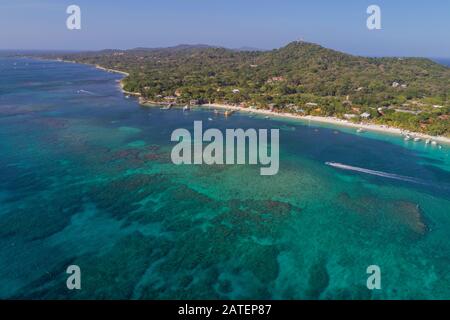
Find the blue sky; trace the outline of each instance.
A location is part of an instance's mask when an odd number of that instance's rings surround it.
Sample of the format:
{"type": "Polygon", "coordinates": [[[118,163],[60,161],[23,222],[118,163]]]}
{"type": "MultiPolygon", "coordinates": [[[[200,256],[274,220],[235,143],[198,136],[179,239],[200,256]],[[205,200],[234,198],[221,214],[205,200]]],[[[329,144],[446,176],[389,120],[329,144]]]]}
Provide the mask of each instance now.
{"type": "Polygon", "coordinates": [[[280,47],[294,40],[302,39],[353,54],[376,56],[409,56],[450,57],[450,0],[342,0],[194,0],[130,0],[124,1],[96,0],[0,0],[0,49],[61,49],[74,50],[170,46],[183,43],[195,44],[200,43],[236,48],[243,47],[254,47],[268,49],[280,47]],[[80,5],[82,15],[82,30],[67,31],[65,22],[67,18],[66,7],[72,4],[80,5]],[[372,4],[380,5],[382,15],[382,30],[369,31],[366,26],[367,7],[372,4]]]}

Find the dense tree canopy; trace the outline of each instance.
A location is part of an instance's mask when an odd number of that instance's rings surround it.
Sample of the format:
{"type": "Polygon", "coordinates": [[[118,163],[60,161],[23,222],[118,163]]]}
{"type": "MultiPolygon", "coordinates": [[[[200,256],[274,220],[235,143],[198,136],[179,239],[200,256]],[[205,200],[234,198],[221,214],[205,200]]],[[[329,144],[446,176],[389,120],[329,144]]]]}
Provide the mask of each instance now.
{"type": "Polygon", "coordinates": [[[248,107],[265,108],[294,113],[342,117],[352,114],[355,121],[361,120],[361,115],[369,113],[371,118],[364,120],[437,135],[450,135],[450,69],[425,58],[372,58],[352,56],[305,42],[293,42],[282,48],[270,51],[240,51],[204,46],[181,46],[157,49],[109,50],[65,55],[60,58],[128,72],[130,74],[124,81],[124,90],[140,93],[144,99],[155,102],[161,102],[176,98],[176,103],[187,103],[193,99],[213,103],[241,104],[248,107]]]}

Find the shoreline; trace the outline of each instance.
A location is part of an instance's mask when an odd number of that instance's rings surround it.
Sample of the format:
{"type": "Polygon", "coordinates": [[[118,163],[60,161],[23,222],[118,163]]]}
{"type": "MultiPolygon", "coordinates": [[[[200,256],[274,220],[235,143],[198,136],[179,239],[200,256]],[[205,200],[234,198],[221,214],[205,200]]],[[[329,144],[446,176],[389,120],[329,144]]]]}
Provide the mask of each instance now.
{"type": "MultiPolygon", "coordinates": [[[[99,70],[111,73],[115,73],[120,74],[126,76],[119,81],[119,86],[122,92],[127,95],[140,97],[141,95],[141,93],[128,91],[124,89],[124,85],[123,80],[130,75],[128,72],[122,71],[116,69],[106,68],[101,66],[97,64],[84,64],[86,65],[90,65],[94,67],[99,70]]],[[[80,62],[72,61],[68,61],[74,63],[78,63],[80,62]]]]}
{"type": "MultiPolygon", "coordinates": [[[[420,138],[422,143],[427,140],[438,142],[450,146],[450,138],[442,136],[433,136],[421,133],[408,131],[403,129],[382,125],[367,123],[353,123],[346,120],[335,118],[336,117],[304,116],[297,115],[290,113],[278,113],[263,109],[253,109],[230,105],[215,103],[210,104],[202,104],[201,106],[212,108],[218,108],[257,114],[276,117],[287,118],[297,120],[306,120],[316,122],[349,127],[371,131],[380,132],[386,134],[391,134],[399,136],[409,135],[410,136],[420,138]]],[[[95,68],[103,71],[121,74],[128,78],[129,73],[122,71],[103,67],[97,64],[90,64],[67,60],[57,59],[53,59],[61,62],[76,63],[94,66],[95,68]]],[[[141,93],[137,92],[131,92],[124,90],[123,77],[119,83],[120,90],[127,95],[141,97],[141,93]]],[[[159,105],[165,105],[155,102],[147,101],[140,98],[138,102],[139,104],[144,106],[159,105]]]]}
{"type": "Polygon", "coordinates": [[[407,134],[414,138],[416,137],[422,139],[421,143],[428,139],[431,141],[435,141],[450,146],[450,138],[439,136],[433,136],[421,133],[413,132],[398,128],[375,124],[365,123],[353,123],[346,120],[340,119],[334,117],[306,116],[301,116],[289,113],[278,113],[262,109],[253,109],[235,106],[214,103],[212,104],[206,104],[200,105],[211,108],[218,108],[257,114],[266,115],[264,116],[287,118],[297,120],[306,120],[316,122],[326,123],[341,126],[351,127],[357,129],[361,128],[367,131],[373,131],[400,136],[403,136],[407,134]]]}
{"type": "Polygon", "coordinates": [[[38,58],[33,57],[33,58],[38,59],[53,61],[68,63],[76,64],[85,65],[91,66],[99,70],[111,73],[115,73],[120,74],[124,76],[126,76],[119,81],[119,86],[122,92],[128,95],[135,96],[141,96],[141,93],[137,92],[133,92],[127,91],[124,88],[123,80],[130,75],[128,72],[123,71],[115,69],[107,68],[101,66],[97,64],[93,64],[77,62],[78,61],[71,60],[57,59],[59,58],[54,59],[38,58]]]}
{"type": "Polygon", "coordinates": [[[106,68],[101,66],[97,64],[93,65],[91,65],[100,70],[101,70],[112,73],[117,73],[127,76],[129,76],[129,73],[122,71],[114,69],[106,68]]]}

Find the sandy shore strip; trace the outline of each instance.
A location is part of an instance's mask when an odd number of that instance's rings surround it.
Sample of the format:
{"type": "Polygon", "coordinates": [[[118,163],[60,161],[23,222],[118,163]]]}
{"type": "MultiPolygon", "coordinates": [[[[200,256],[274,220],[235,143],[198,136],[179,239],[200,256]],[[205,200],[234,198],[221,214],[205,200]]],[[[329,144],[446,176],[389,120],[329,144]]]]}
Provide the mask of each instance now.
{"type": "Polygon", "coordinates": [[[122,78],[119,82],[119,85],[122,92],[127,95],[139,97],[141,96],[141,93],[137,92],[131,92],[124,89],[124,85],[123,80],[122,78]]]}
{"type": "MultiPolygon", "coordinates": [[[[99,70],[105,71],[106,72],[115,73],[123,75],[128,78],[129,74],[129,73],[119,70],[108,68],[103,67],[97,64],[82,63],[72,60],[66,60],[58,58],[54,59],[41,58],[37,58],[33,57],[35,59],[39,59],[44,60],[61,62],[68,63],[80,64],[89,65],[94,67],[99,70]]],[[[127,95],[135,96],[140,97],[141,93],[137,92],[133,92],[127,91],[124,88],[124,84],[123,82],[124,78],[123,78],[119,81],[119,85],[122,92],[127,95]]]]}
{"type": "Polygon", "coordinates": [[[102,70],[107,72],[116,73],[122,74],[126,76],[129,76],[129,73],[123,71],[112,69],[106,68],[101,66],[97,64],[98,65],[94,65],[97,69],[102,70]]]}
{"type": "MultiPolygon", "coordinates": [[[[246,108],[237,106],[213,103],[215,104],[203,104],[204,107],[216,108],[260,114],[270,117],[281,117],[299,120],[306,120],[316,122],[326,123],[341,126],[353,127],[359,129],[403,136],[404,135],[408,135],[413,138],[419,138],[422,140],[428,140],[445,144],[450,146],[450,138],[439,136],[433,136],[421,133],[411,132],[406,130],[385,125],[381,125],[365,123],[353,123],[346,120],[340,119],[334,117],[306,116],[302,116],[289,113],[283,113],[273,112],[269,110],[246,108]]],[[[127,77],[129,73],[122,71],[103,67],[97,64],[92,66],[103,71],[117,73],[121,74],[127,77]]],[[[124,94],[135,96],[141,96],[140,92],[131,92],[124,90],[123,78],[119,83],[121,89],[124,94]]],[[[139,101],[140,104],[145,105],[158,104],[151,101],[139,101]]],[[[59,61],[74,63],[78,63],[80,62],[57,59],[59,61]]]]}
{"type": "Polygon", "coordinates": [[[241,111],[251,113],[259,114],[271,117],[279,117],[317,122],[325,123],[342,126],[352,127],[358,129],[360,128],[369,131],[374,131],[397,135],[405,135],[407,134],[413,138],[419,138],[425,141],[427,139],[448,145],[450,145],[450,138],[439,136],[432,136],[421,133],[411,132],[398,128],[381,125],[365,123],[353,123],[346,120],[331,117],[309,116],[302,116],[289,113],[279,113],[268,110],[260,109],[254,109],[221,104],[203,104],[202,106],[213,108],[218,108],[236,111],[241,111]]]}
{"type": "MultiPolygon", "coordinates": [[[[130,76],[129,75],[127,72],[114,69],[106,68],[101,66],[97,64],[88,64],[86,65],[91,65],[95,67],[96,69],[107,72],[120,74],[125,76],[126,77],[130,76]]],[[[124,78],[123,78],[119,81],[119,85],[122,92],[127,95],[140,97],[141,95],[141,93],[137,92],[131,92],[124,89],[124,84],[123,82],[124,78]]],[[[63,61],[66,62],[71,62],[73,61],[63,61]]],[[[78,63],[75,61],[72,62],[74,63],[78,63]]]]}
{"type": "MultiPolygon", "coordinates": [[[[96,64],[95,67],[97,69],[108,72],[121,74],[128,78],[129,74],[129,73],[122,71],[114,69],[106,68],[96,64]]],[[[127,95],[135,96],[140,97],[141,95],[141,93],[128,91],[124,89],[124,84],[123,82],[124,78],[119,81],[119,85],[122,92],[127,95]]]]}

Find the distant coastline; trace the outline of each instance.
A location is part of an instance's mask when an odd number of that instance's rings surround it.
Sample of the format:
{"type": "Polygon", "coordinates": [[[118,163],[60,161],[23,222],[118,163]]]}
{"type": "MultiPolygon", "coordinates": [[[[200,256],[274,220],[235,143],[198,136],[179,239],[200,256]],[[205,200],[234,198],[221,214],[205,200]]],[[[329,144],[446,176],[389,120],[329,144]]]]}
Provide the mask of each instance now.
{"type": "Polygon", "coordinates": [[[94,65],[97,69],[102,70],[108,72],[117,73],[122,74],[126,76],[129,76],[129,73],[126,72],[113,69],[106,68],[101,66],[97,64],[95,65],[94,65]]]}
{"type": "Polygon", "coordinates": [[[432,59],[432,60],[440,64],[445,66],[450,67],[450,58],[436,58],[432,59]]]}
{"type": "MultiPolygon", "coordinates": [[[[261,109],[255,109],[223,104],[213,103],[208,104],[202,104],[201,106],[212,108],[218,108],[259,114],[271,117],[279,117],[300,120],[306,120],[321,123],[326,123],[341,126],[351,127],[364,130],[399,135],[406,135],[419,138],[422,140],[428,140],[450,145],[450,138],[442,136],[433,136],[417,132],[413,132],[394,127],[383,125],[364,123],[355,123],[333,117],[310,116],[312,115],[304,116],[296,115],[291,113],[273,112],[269,110],[261,109]]],[[[141,97],[141,93],[137,92],[132,92],[124,90],[124,79],[129,76],[129,73],[119,70],[103,67],[97,64],[80,63],[80,62],[70,60],[52,59],[54,61],[70,63],[77,63],[92,66],[99,70],[107,72],[120,74],[124,76],[119,83],[120,90],[127,95],[139,97],[139,104],[145,106],[161,105],[161,103],[154,101],[146,100],[141,97]]]]}
{"type": "MultiPolygon", "coordinates": [[[[124,71],[108,68],[103,67],[97,64],[92,64],[82,63],[85,65],[90,65],[94,67],[99,70],[111,73],[115,73],[120,74],[126,76],[120,80],[119,84],[121,91],[125,94],[139,97],[142,95],[138,92],[131,92],[124,89],[124,85],[123,80],[130,75],[129,73],[124,71]]],[[[68,60],[57,59],[56,61],[72,63],[78,63],[80,62],[68,60]]]]}

